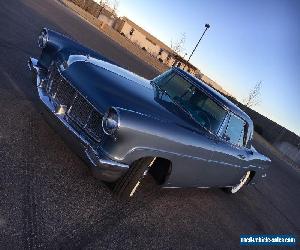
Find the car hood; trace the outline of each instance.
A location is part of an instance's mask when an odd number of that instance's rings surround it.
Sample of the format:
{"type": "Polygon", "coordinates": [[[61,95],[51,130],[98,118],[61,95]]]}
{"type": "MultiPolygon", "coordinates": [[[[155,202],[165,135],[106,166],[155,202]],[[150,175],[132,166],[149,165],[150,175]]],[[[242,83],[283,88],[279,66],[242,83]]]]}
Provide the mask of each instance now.
{"type": "Polygon", "coordinates": [[[169,97],[155,86],[150,81],[135,74],[115,65],[94,58],[84,57],[78,57],[76,60],[72,59],[68,59],[68,67],[62,73],[65,78],[71,82],[100,112],[104,113],[111,106],[124,108],[133,111],[165,121],[177,123],[179,125],[199,130],[204,130],[195,122],[184,111],[171,101],[169,97]]]}

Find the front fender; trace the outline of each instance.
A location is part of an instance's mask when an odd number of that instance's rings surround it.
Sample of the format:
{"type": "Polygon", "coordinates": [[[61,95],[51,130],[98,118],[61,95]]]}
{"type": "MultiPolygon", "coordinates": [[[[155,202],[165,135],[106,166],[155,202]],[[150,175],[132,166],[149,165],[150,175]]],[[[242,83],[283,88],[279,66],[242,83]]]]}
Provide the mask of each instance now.
{"type": "Polygon", "coordinates": [[[44,68],[48,68],[51,64],[53,60],[59,57],[62,59],[66,59],[72,54],[77,54],[88,55],[96,58],[110,63],[115,64],[115,63],[109,60],[100,54],[84,46],[78,42],[64,35],[49,29],[43,27],[42,32],[46,33],[48,37],[46,45],[43,49],[38,61],[40,66],[44,68]]]}
{"type": "Polygon", "coordinates": [[[131,111],[118,108],[120,119],[119,129],[117,133],[114,137],[106,136],[103,141],[102,150],[111,158],[129,164],[135,160],[147,156],[156,156],[168,159],[172,158],[172,156],[200,157],[206,160],[210,159],[213,149],[213,145],[207,137],[199,132],[181,126],[175,123],[167,121],[163,121],[154,117],[131,111]]]}

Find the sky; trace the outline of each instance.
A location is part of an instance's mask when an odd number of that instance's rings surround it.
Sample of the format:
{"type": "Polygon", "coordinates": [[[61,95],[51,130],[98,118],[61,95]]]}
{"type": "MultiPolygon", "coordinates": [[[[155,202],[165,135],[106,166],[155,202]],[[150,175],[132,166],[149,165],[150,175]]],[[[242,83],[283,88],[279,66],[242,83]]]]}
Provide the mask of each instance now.
{"type": "Polygon", "coordinates": [[[211,27],[206,33],[190,61],[205,74],[214,80],[226,90],[240,101],[244,99],[258,81],[262,81],[261,96],[261,103],[253,108],[253,109],[292,131],[300,137],[300,1],[294,0],[184,0],[119,0],[118,12],[119,16],[126,16],[169,46],[171,41],[180,38],[182,33],[186,34],[185,52],[190,54],[204,30],[204,24],[209,23],[211,27]]]}

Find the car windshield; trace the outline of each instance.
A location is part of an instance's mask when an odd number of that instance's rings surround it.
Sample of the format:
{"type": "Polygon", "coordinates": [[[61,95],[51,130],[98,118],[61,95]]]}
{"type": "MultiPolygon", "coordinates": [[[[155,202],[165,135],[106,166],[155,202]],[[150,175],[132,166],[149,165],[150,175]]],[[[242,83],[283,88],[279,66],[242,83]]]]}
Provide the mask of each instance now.
{"type": "Polygon", "coordinates": [[[201,91],[201,90],[179,75],[174,73],[167,73],[155,78],[153,82],[162,90],[177,104],[187,112],[188,112],[193,119],[202,126],[211,132],[217,134],[225,117],[226,117],[227,111],[219,105],[207,95],[201,91]]]}

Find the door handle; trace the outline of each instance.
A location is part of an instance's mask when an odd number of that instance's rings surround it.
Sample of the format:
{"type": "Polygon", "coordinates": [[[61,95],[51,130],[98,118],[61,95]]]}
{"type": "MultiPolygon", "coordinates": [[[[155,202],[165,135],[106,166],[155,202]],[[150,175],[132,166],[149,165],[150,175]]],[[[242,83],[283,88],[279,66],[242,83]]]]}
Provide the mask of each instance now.
{"type": "Polygon", "coordinates": [[[245,155],[239,154],[237,156],[242,159],[245,159],[247,157],[245,155]]]}

